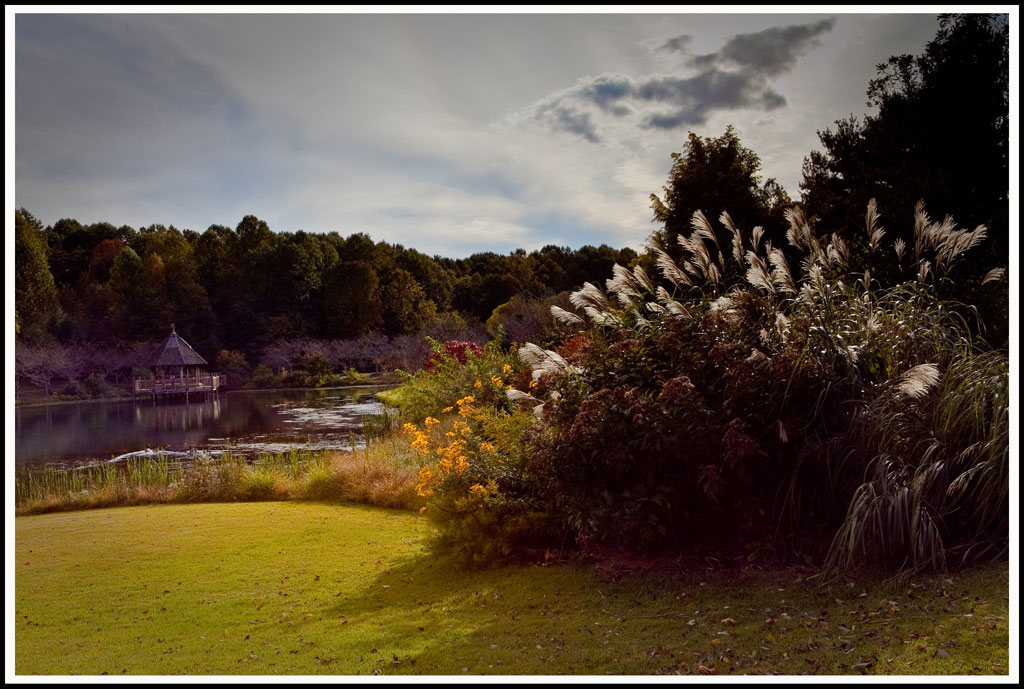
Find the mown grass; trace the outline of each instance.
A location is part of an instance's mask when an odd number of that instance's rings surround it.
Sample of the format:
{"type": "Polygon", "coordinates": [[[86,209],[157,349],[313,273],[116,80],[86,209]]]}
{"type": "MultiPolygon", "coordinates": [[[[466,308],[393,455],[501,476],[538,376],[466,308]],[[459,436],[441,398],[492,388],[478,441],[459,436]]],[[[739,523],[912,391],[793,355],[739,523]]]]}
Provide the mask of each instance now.
{"type": "Polygon", "coordinates": [[[865,578],[822,583],[790,569],[771,573],[694,571],[686,574],[641,573],[615,577],[575,563],[465,571],[425,551],[428,523],[416,513],[319,502],[293,501],[136,507],[18,517],[15,527],[15,670],[17,674],[153,675],[472,674],[743,674],[1007,674],[1009,669],[1009,586],[1006,566],[992,566],[950,576],[922,576],[899,582],[865,578]]]}

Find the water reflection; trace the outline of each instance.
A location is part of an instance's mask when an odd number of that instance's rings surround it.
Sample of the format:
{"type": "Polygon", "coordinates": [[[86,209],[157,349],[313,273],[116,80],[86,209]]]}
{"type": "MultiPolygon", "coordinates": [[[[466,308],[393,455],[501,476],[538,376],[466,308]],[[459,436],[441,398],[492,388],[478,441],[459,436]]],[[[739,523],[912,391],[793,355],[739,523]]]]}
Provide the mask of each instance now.
{"type": "Polygon", "coordinates": [[[16,464],[40,466],[47,464],[79,465],[108,460],[128,454],[145,454],[161,449],[173,454],[212,453],[227,450],[248,455],[286,450],[296,447],[345,450],[362,444],[361,416],[381,411],[381,405],[372,398],[379,386],[331,389],[228,392],[209,400],[155,404],[151,401],[87,402],[16,409],[16,464]]]}

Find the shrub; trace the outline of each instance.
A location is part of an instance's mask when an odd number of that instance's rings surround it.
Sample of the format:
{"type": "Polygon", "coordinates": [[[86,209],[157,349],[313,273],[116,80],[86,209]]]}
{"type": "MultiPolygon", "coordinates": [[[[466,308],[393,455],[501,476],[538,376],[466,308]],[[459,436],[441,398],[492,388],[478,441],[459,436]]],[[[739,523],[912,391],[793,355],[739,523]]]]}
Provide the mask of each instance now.
{"type": "Polygon", "coordinates": [[[439,529],[433,544],[436,549],[449,551],[467,564],[483,565],[516,557],[537,549],[544,542],[543,513],[538,510],[534,487],[528,483],[520,439],[525,428],[534,421],[531,412],[515,407],[505,394],[516,375],[511,356],[501,353],[497,343],[491,343],[478,354],[468,354],[463,362],[444,350],[432,370],[422,370],[405,382],[397,396],[404,418],[427,411],[416,423],[408,421],[402,426],[410,448],[422,462],[415,488],[418,496],[425,501],[424,510],[439,529]],[[461,388],[470,392],[439,408],[461,388]]]}
{"type": "MultiPolygon", "coordinates": [[[[712,226],[700,212],[694,214],[692,234],[678,237],[685,254],[682,267],[653,241],[648,249],[662,276],[658,285],[640,267],[615,266],[606,291],[588,283],[570,297],[576,313],[554,308],[553,315],[582,332],[562,345],[565,356],[528,346],[519,351],[540,384],[534,395],[544,399],[541,424],[524,435],[531,458],[526,467],[549,512],[583,544],[608,543],[643,550],[700,546],[738,548],[769,539],[822,553],[838,529],[830,561],[843,567],[865,559],[895,569],[945,565],[947,554],[997,554],[1004,550],[1008,521],[1002,508],[1006,473],[1005,417],[980,376],[955,374],[977,355],[968,325],[971,307],[938,299],[935,282],[951,280],[957,260],[984,237],[984,229],[957,230],[950,219],[933,223],[918,205],[913,255],[898,241],[893,250],[909,267],[904,282],[883,288],[869,273],[846,273],[846,249],[841,238],[819,239],[797,209],[789,213],[791,254],[761,243],[759,227],[747,237],[724,212],[720,219],[732,238],[731,251],[718,251],[712,226]],[[948,379],[935,395],[927,391],[942,370],[948,379]],[[979,500],[981,480],[996,498],[993,504],[979,500]],[[802,252],[801,273],[795,278],[790,266],[802,252]]],[[[870,204],[865,224],[870,251],[881,250],[877,208],[870,204]]]]}
{"type": "Polygon", "coordinates": [[[430,364],[412,374],[398,370],[402,385],[381,398],[398,409],[403,421],[419,423],[428,416],[439,417],[443,408],[455,406],[456,401],[468,395],[473,395],[479,403],[507,409],[512,408],[504,394],[504,387],[496,387],[492,378],[509,375],[517,361],[514,354],[503,353],[498,342],[491,342],[482,348],[472,343],[449,342],[442,344],[428,338],[433,351],[430,364]]]}
{"type": "Polygon", "coordinates": [[[333,366],[328,358],[321,351],[317,351],[303,356],[299,361],[299,367],[303,373],[302,384],[309,387],[319,387],[325,385],[333,373],[333,366]]]}

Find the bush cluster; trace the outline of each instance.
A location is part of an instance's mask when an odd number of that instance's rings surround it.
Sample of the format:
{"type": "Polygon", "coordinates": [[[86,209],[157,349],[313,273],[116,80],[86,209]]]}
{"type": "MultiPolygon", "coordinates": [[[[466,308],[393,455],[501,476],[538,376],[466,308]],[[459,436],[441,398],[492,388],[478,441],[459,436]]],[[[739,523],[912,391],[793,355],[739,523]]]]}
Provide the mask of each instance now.
{"type": "MultiPolygon", "coordinates": [[[[462,357],[435,342],[435,366],[411,376],[398,392],[410,439],[426,459],[419,487],[448,541],[478,552],[510,553],[532,526],[532,545],[564,543],[645,551],[722,550],[753,556],[767,548],[813,555],[839,568],[873,563],[891,570],[931,568],[1005,553],[1008,540],[1008,367],[1005,355],[971,342],[970,307],[939,299],[937,285],[953,282],[960,257],[985,238],[985,229],[958,230],[950,219],[933,223],[920,205],[916,210],[915,246],[891,246],[905,273],[894,284],[882,285],[868,272],[851,274],[842,238],[819,238],[797,210],[790,211],[787,251],[761,243],[760,227],[744,234],[724,212],[719,220],[732,237],[732,247],[719,247],[709,220],[695,212],[692,234],[677,238],[684,251],[682,266],[654,242],[647,257],[661,275],[651,280],[640,261],[631,270],[617,265],[604,290],[589,283],[570,297],[576,313],[553,307],[553,315],[578,333],[551,351],[527,344],[512,358],[494,345],[462,357]],[[513,431],[498,439],[492,431],[500,419],[513,431]]],[[[865,221],[865,250],[884,252],[878,209],[871,203],[865,221]]]]}

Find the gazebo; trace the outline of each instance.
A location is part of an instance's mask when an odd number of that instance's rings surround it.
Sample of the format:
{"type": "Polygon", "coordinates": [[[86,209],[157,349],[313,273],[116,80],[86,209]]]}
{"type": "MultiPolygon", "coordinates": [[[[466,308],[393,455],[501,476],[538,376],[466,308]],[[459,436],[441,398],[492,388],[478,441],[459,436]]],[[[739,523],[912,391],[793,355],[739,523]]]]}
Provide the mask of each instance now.
{"type": "Polygon", "coordinates": [[[202,367],[208,366],[208,362],[202,357],[182,338],[176,332],[172,323],[172,331],[165,341],[149,355],[146,365],[150,371],[150,377],[134,380],[134,394],[151,395],[155,398],[159,395],[171,395],[184,394],[187,402],[190,392],[211,395],[218,390],[221,376],[204,371],[202,367]]]}

